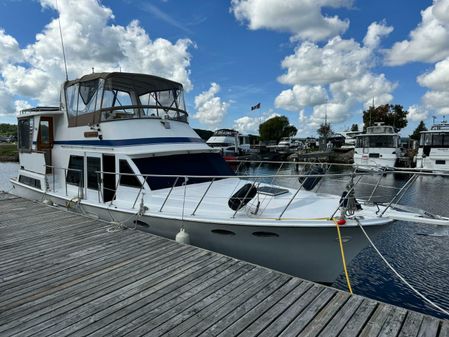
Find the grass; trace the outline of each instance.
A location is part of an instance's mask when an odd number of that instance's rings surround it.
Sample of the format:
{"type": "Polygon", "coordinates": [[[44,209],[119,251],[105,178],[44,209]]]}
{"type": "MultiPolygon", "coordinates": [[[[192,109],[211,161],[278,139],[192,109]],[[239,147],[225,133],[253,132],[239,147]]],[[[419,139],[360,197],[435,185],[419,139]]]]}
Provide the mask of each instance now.
{"type": "Polygon", "coordinates": [[[13,161],[17,160],[17,154],[18,154],[17,150],[17,146],[16,144],[4,143],[0,143],[0,161],[13,161]]]}

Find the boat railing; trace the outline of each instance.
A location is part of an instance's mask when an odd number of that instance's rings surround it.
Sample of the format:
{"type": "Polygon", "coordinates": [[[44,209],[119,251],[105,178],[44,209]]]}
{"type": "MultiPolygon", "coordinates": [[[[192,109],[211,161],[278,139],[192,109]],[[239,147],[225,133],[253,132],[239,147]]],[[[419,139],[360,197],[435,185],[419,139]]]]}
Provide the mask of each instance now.
{"type": "MultiPolygon", "coordinates": [[[[338,186],[345,184],[347,193],[351,193],[360,186],[365,185],[372,188],[369,192],[365,191],[366,195],[357,195],[357,199],[370,204],[376,203],[386,205],[385,209],[380,216],[384,214],[386,209],[390,208],[394,203],[398,203],[420,175],[435,175],[432,173],[415,170],[405,169],[394,171],[364,172],[358,172],[353,168],[348,172],[338,173],[328,172],[331,167],[340,165],[328,163],[323,174],[308,173],[305,165],[296,173],[282,172],[282,168],[286,166],[286,162],[280,162],[275,174],[240,174],[224,176],[192,175],[147,174],[122,173],[103,171],[96,171],[97,183],[98,201],[104,203],[103,190],[107,189],[103,183],[102,177],[107,174],[115,176],[114,196],[108,202],[111,207],[117,199],[117,194],[120,187],[121,176],[133,176],[138,178],[141,183],[132,194],[132,199],[126,201],[132,203],[133,210],[138,204],[139,198],[146,194],[153,192],[147,183],[149,178],[166,178],[174,180],[169,187],[161,190],[167,190],[159,207],[158,212],[164,212],[169,199],[181,197],[179,193],[174,194],[175,189],[184,188],[184,199],[189,180],[201,180],[206,183],[204,190],[192,199],[190,194],[191,210],[191,215],[195,215],[210,191],[213,184],[222,179],[229,178],[236,178],[235,186],[231,193],[228,189],[226,195],[220,196],[214,195],[215,198],[229,199],[242,185],[241,180],[245,180],[257,188],[262,184],[272,185],[275,179],[279,180],[279,187],[288,187],[291,193],[285,195],[286,203],[278,213],[277,220],[282,220],[285,213],[297,198],[304,186],[306,179],[323,178],[313,189],[316,193],[325,179],[329,182],[337,181],[338,186]],[[382,180],[390,174],[402,174],[410,176],[402,187],[393,186],[382,184],[382,180]],[[380,188],[396,191],[391,199],[381,202],[373,200],[375,194],[380,188]],[[377,177],[375,181],[363,181],[364,177],[377,177]],[[282,179],[293,179],[297,182],[292,184],[282,179]]],[[[67,176],[69,171],[76,171],[82,178],[83,170],[53,167],[53,176],[55,170],[63,170],[65,192],[67,197],[67,176]]],[[[81,177],[78,182],[78,197],[83,198],[84,183],[81,177]]],[[[339,205],[328,218],[333,218],[342,206],[344,199],[342,198],[339,205]]],[[[302,163],[290,162],[296,164],[313,164],[308,162],[302,163]]],[[[235,210],[232,216],[234,218],[239,210],[235,210]]],[[[319,198],[326,198],[326,194],[321,194],[319,198]]],[[[258,163],[255,167],[259,168],[262,163],[258,163]]],[[[54,181],[53,177],[53,190],[55,190],[54,181]]],[[[182,200],[184,206],[186,200],[182,200]]],[[[128,199],[131,194],[127,194],[128,199]]]]}
{"type": "MultiPolygon", "coordinates": [[[[83,173],[84,171],[80,169],[69,168],[59,167],[51,165],[44,165],[46,169],[47,168],[51,168],[52,182],[52,191],[56,193],[56,170],[58,170],[63,171],[65,195],[68,196],[68,184],[67,180],[67,176],[69,172],[76,172],[74,173],[78,175],[77,195],[78,198],[83,198],[84,195],[83,190],[83,184],[84,178],[83,173]]],[[[73,185],[75,184],[70,184],[73,185]]]]}

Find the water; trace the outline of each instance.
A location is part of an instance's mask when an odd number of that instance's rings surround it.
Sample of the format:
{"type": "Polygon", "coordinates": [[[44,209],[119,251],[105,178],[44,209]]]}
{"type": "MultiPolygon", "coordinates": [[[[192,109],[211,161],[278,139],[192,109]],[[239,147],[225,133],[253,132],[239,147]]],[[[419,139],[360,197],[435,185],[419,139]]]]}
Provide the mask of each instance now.
{"type": "Polygon", "coordinates": [[[12,187],[11,182],[10,184],[9,180],[11,177],[16,177],[19,166],[18,163],[8,162],[0,162],[0,191],[9,191],[12,187]]]}
{"type": "MultiPolygon", "coordinates": [[[[424,225],[401,222],[396,222],[385,231],[373,239],[378,248],[386,258],[404,278],[427,297],[444,308],[449,309],[449,228],[441,228],[431,225],[424,225]]],[[[349,273],[354,293],[403,307],[443,318],[447,318],[421,299],[399,280],[388,268],[371,247],[367,247],[349,264],[349,273]]],[[[401,203],[411,206],[421,208],[440,215],[449,216],[449,205],[448,201],[449,177],[431,176],[419,178],[406,194],[401,203]]],[[[19,165],[15,163],[0,163],[0,190],[8,191],[11,187],[9,178],[15,176],[19,165]]],[[[336,194],[341,194],[348,180],[338,181],[323,179],[319,188],[319,192],[326,192],[336,194]]],[[[388,175],[382,179],[381,185],[397,187],[402,186],[408,177],[401,175],[388,175]]],[[[278,167],[273,165],[262,167],[245,167],[245,172],[249,174],[276,174],[278,167]]],[[[381,187],[376,193],[375,201],[388,201],[398,190],[381,187]]],[[[372,186],[360,184],[356,191],[357,195],[367,197],[371,194],[372,186]]],[[[347,290],[344,276],[340,275],[333,286],[340,289],[347,290]]],[[[289,179],[276,178],[273,183],[294,187],[289,179]]],[[[293,166],[285,166],[279,172],[286,174],[295,173],[293,166]]],[[[361,182],[375,184],[378,178],[368,177],[361,182]]],[[[334,168],[330,171],[335,173],[350,172],[348,170],[334,168]]],[[[265,180],[270,183],[271,178],[265,180]]]]}

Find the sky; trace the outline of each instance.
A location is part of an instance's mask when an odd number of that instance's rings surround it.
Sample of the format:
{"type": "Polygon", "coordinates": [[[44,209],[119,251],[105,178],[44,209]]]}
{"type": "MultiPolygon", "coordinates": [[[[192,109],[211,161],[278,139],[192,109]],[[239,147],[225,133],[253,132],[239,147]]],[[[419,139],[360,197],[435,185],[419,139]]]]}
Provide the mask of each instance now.
{"type": "Polygon", "coordinates": [[[392,1],[328,0],[87,0],[0,0],[0,123],[16,123],[16,112],[31,106],[58,106],[60,86],[65,78],[59,31],[61,25],[66,53],[69,79],[74,79],[91,72],[118,71],[147,73],[172,79],[183,84],[190,124],[200,129],[234,128],[243,133],[257,134],[259,124],[276,115],[285,115],[298,130],[297,137],[313,136],[326,117],[334,131],[345,131],[353,124],[362,125],[362,112],[373,104],[401,104],[408,113],[408,126],[400,132],[404,136],[410,135],[422,119],[429,128],[436,116],[437,123],[449,114],[449,0],[396,0],[392,1]],[[260,102],[260,109],[250,109],[260,102]]]}

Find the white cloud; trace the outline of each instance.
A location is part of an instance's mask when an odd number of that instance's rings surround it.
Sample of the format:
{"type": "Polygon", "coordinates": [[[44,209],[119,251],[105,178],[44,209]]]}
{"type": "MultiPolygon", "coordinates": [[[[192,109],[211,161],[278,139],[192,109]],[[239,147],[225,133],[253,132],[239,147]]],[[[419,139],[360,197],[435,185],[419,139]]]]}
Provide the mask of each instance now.
{"type": "Polygon", "coordinates": [[[248,27],[252,30],[263,29],[269,29],[279,31],[285,31],[293,34],[292,39],[312,40],[314,41],[323,40],[345,32],[349,25],[349,21],[340,19],[336,16],[324,16],[321,11],[323,7],[331,7],[335,8],[348,7],[352,5],[353,0],[322,0],[318,1],[302,0],[232,0],[230,10],[239,21],[248,23],[248,27]]]}
{"type": "Polygon", "coordinates": [[[430,88],[434,90],[449,90],[449,57],[444,60],[435,64],[435,68],[430,72],[418,76],[417,80],[420,85],[426,87],[430,88]]]}
{"type": "Polygon", "coordinates": [[[12,61],[16,61],[20,60],[22,56],[20,48],[18,43],[16,39],[11,36],[6,34],[4,30],[0,28],[0,71],[7,63],[12,61]]]}
{"type": "MultiPolygon", "coordinates": [[[[188,91],[193,87],[189,78],[190,56],[188,49],[192,44],[189,39],[180,39],[174,43],[162,38],[152,40],[147,33],[140,25],[138,21],[132,21],[126,26],[110,24],[114,17],[111,9],[106,7],[95,0],[59,0],[59,13],[61,20],[68,63],[69,78],[73,79],[90,72],[93,66],[96,72],[109,71],[119,71],[147,73],[168,78],[182,83],[188,91]]],[[[4,31],[0,31],[0,81],[9,95],[33,98],[40,104],[58,104],[60,86],[65,77],[57,19],[52,19],[36,37],[36,41],[21,50],[13,37],[7,35],[4,31]]],[[[56,11],[56,2],[52,0],[40,0],[42,7],[56,11]]]]}
{"type": "Polygon", "coordinates": [[[302,110],[304,108],[308,106],[313,106],[323,104],[328,101],[327,93],[324,87],[318,86],[308,86],[294,85],[292,89],[284,90],[276,97],[275,101],[275,105],[278,109],[281,107],[287,110],[292,111],[302,110]]]}
{"type": "Polygon", "coordinates": [[[393,99],[392,93],[397,85],[387,80],[384,74],[377,74],[373,72],[376,62],[376,50],[380,43],[381,37],[388,35],[393,29],[384,24],[372,23],[368,29],[363,45],[351,39],[347,40],[338,36],[333,38],[322,46],[308,41],[302,43],[295,49],[295,53],[285,58],[282,62],[282,67],[286,69],[286,72],[277,79],[282,83],[292,85],[291,89],[285,90],[278,95],[275,101],[276,107],[300,113],[300,124],[309,123],[313,128],[317,128],[324,120],[324,115],[326,111],[330,123],[341,123],[348,119],[355,113],[361,113],[360,104],[362,104],[365,108],[372,104],[373,98],[376,104],[387,104],[393,99]],[[312,114],[308,116],[306,112],[312,109],[312,114]]]}
{"type": "Polygon", "coordinates": [[[379,46],[381,39],[383,36],[387,36],[393,31],[393,27],[389,26],[388,26],[384,23],[378,24],[380,23],[373,22],[368,28],[368,30],[366,36],[365,36],[363,41],[365,46],[371,49],[377,48],[379,46]]]}
{"type": "Polygon", "coordinates": [[[221,98],[215,95],[220,91],[220,86],[216,83],[211,83],[211,87],[194,98],[196,114],[192,117],[198,120],[209,127],[214,128],[219,126],[227,112],[230,104],[229,102],[222,102],[221,98]]]}
{"type": "Polygon", "coordinates": [[[413,105],[409,107],[407,111],[408,111],[407,120],[415,122],[425,120],[429,117],[429,115],[428,111],[424,108],[416,105],[413,105]]]}
{"type": "Polygon", "coordinates": [[[13,101],[13,95],[10,94],[6,89],[3,82],[1,80],[0,83],[0,115],[14,114],[15,110],[15,109],[13,101]]]}
{"type": "Polygon", "coordinates": [[[269,111],[260,116],[253,117],[249,116],[244,116],[235,120],[234,123],[233,128],[241,133],[254,134],[259,134],[259,125],[272,118],[280,115],[276,113],[269,111]]]}
{"type": "Polygon", "coordinates": [[[427,62],[438,62],[449,56],[449,0],[434,0],[433,5],[427,8],[421,12],[422,20],[414,30],[410,32],[409,39],[395,43],[391,49],[386,52],[386,62],[390,65],[401,65],[410,62],[418,61],[427,62]]]}
{"type": "Polygon", "coordinates": [[[422,101],[426,109],[433,111],[441,115],[447,115],[449,112],[449,57],[444,60],[435,64],[434,70],[418,76],[417,81],[422,86],[431,89],[425,93],[422,99],[422,101]]]}

